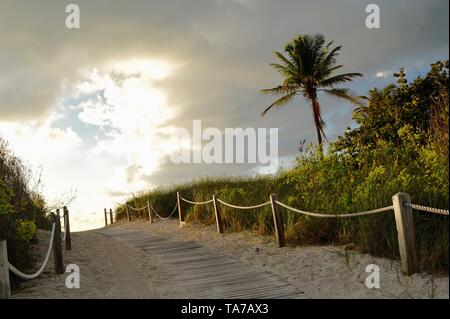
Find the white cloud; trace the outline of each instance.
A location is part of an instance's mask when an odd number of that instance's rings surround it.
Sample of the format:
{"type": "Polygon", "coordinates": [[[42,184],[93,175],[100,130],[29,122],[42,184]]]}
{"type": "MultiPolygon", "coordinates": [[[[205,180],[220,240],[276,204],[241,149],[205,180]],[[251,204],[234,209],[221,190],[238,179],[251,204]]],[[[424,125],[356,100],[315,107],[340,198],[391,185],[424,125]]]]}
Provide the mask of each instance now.
{"type": "Polygon", "coordinates": [[[394,71],[378,71],[375,75],[375,77],[380,78],[387,78],[392,76],[393,72],[394,71]]]}
{"type": "Polygon", "coordinates": [[[0,122],[0,134],[10,143],[12,148],[17,155],[26,159],[35,165],[39,165],[44,162],[55,157],[55,152],[67,152],[71,151],[80,145],[82,141],[79,136],[75,133],[71,127],[64,128],[52,127],[52,125],[58,117],[53,114],[42,122],[28,122],[23,124],[19,124],[15,122],[0,122]]]}
{"type": "Polygon", "coordinates": [[[90,100],[80,104],[76,107],[82,109],[82,112],[79,113],[78,116],[81,121],[88,124],[100,126],[111,124],[109,120],[109,114],[113,112],[112,107],[106,104],[105,104],[98,100],[90,100]]]}
{"type": "Polygon", "coordinates": [[[114,192],[135,191],[148,185],[140,179],[145,175],[149,175],[158,169],[161,161],[164,156],[167,142],[160,137],[159,131],[164,124],[174,116],[174,111],[167,105],[166,96],[162,90],[155,88],[153,80],[161,80],[169,75],[171,68],[169,64],[159,61],[150,61],[132,59],[132,60],[113,63],[103,69],[85,72],[85,80],[77,88],[77,97],[82,98],[86,96],[95,95],[95,97],[71,107],[82,111],[77,116],[82,122],[96,126],[105,133],[103,137],[97,136],[95,145],[88,153],[90,158],[103,157],[109,157],[119,159],[122,164],[116,166],[108,181],[108,188],[114,192]]]}

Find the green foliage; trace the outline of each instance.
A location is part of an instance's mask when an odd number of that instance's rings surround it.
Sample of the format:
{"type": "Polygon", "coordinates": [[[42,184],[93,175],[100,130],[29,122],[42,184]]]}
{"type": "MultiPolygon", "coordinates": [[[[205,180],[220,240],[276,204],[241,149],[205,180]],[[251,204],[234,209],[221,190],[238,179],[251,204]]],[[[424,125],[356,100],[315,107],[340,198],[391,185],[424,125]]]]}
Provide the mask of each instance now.
{"type": "Polygon", "coordinates": [[[20,239],[24,240],[25,241],[31,241],[34,237],[36,233],[37,228],[34,222],[25,220],[21,220],[17,222],[17,233],[20,239]]]}
{"type": "Polygon", "coordinates": [[[32,265],[34,256],[31,250],[31,245],[35,237],[36,227],[45,228],[49,228],[50,222],[46,215],[45,202],[41,195],[31,190],[30,183],[32,179],[32,175],[31,171],[27,169],[19,158],[15,157],[9,149],[7,142],[0,137],[0,239],[6,239],[8,247],[8,257],[11,263],[22,269],[26,269],[32,265]]]}
{"type": "Polygon", "coordinates": [[[0,179],[0,214],[6,215],[9,214],[14,213],[14,208],[11,204],[11,201],[13,197],[13,192],[11,188],[6,187],[5,182],[4,184],[1,178],[0,179]]]}

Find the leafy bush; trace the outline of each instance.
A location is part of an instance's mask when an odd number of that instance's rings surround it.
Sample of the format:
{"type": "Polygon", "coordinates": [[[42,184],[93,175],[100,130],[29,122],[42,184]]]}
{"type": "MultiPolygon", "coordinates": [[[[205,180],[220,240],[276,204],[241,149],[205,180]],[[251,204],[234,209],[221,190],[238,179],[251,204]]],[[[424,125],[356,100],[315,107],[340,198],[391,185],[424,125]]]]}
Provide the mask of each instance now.
{"type": "Polygon", "coordinates": [[[20,239],[27,241],[31,241],[34,237],[35,236],[37,227],[36,227],[35,223],[31,221],[22,220],[17,222],[17,233],[20,239]]]}
{"type": "Polygon", "coordinates": [[[47,216],[45,208],[45,202],[41,195],[31,190],[32,173],[25,166],[19,158],[15,157],[9,149],[7,142],[0,137],[0,239],[6,239],[8,248],[8,259],[14,265],[22,269],[26,269],[32,266],[34,259],[34,255],[31,248],[37,227],[47,229],[49,228],[50,222],[47,216]]]}

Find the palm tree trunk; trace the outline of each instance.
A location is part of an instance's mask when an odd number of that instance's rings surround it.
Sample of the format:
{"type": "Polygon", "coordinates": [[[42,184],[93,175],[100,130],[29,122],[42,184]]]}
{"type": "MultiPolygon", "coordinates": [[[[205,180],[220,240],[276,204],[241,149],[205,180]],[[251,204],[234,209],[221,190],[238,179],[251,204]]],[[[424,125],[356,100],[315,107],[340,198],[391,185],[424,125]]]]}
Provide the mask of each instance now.
{"type": "Polygon", "coordinates": [[[323,130],[324,124],[323,120],[321,116],[320,105],[316,97],[314,96],[312,97],[311,98],[311,102],[313,111],[314,121],[316,129],[318,140],[319,145],[322,145],[323,141],[323,130]]]}

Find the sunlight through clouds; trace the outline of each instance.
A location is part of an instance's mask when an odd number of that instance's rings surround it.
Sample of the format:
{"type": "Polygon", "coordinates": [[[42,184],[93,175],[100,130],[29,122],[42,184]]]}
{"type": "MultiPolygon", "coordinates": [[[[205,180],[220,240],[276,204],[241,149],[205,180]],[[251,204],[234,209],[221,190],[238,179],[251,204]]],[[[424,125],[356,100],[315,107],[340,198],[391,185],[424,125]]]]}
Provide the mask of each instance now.
{"type": "Polygon", "coordinates": [[[77,98],[84,101],[70,107],[81,110],[78,116],[80,121],[95,126],[104,133],[102,137],[97,137],[97,144],[89,152],[90,156],[125,158],[123,165],[117,166],[108,184],[114,189],[131,192],[149,185],[141,181],[142,175],[149,175],[157,170],[160,162],[165,154],[163,145],[168,142],[159,137],[158,132],[164,124],[174,116],[174,111],[167,106],[166,94],[160,89],[156,88],[153,81],[161,80],[170,75],[171,69],[169,64],[157,61],[134,59],[112,63],[103,70],[93,69],[85,72],[86,79],[77,86],[77,98]]]}
{"type": "Polygon", "coordinates": [[[75,131],[70,127],[64,129],[51,126],[58,117],[54,113],[44,121],[34,122],[19,124],[15,122],[0,122],[2,129],[1,135],[14,147],[14,152],[20,156],[32,162],[32,164],[37,166],[48,161],[50,159],[54,158],[54,151],[63,152],[71,151],[82,143],[82,141],[75,131]]]}

